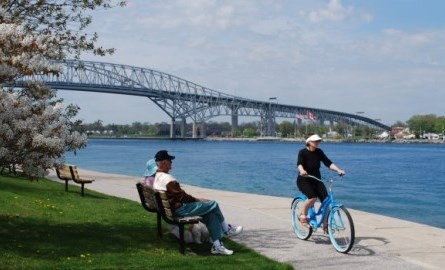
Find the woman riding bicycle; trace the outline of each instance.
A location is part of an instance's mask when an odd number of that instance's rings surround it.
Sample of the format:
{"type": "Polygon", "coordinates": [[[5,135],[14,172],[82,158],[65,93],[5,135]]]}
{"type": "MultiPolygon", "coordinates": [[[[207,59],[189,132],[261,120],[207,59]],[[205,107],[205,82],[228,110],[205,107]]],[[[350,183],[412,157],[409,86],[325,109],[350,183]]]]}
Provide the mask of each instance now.
{"type": "Polygon", "coordinates": [[[302,213],[299,218],[301,223],[306,224],[308,221],[307,213],[309,208],[313,206],[317,198],[318,197],[322,203],[323,201],[328,195],[325,185],[321,182],[305,176],[312,175],[320,179],[321,177],[320,169],[321,161],[327,167],[341,175],[345,175],[345,171],[341,169],[330,160],[319,147],[319,144],[322,140],[320,136],[316,134],[311,134],[306,140],[306,147],[300,150],[298,154],[297,165],[298,172],[297,185],[300,191],[308,198],[303,205],[302,213]]]}

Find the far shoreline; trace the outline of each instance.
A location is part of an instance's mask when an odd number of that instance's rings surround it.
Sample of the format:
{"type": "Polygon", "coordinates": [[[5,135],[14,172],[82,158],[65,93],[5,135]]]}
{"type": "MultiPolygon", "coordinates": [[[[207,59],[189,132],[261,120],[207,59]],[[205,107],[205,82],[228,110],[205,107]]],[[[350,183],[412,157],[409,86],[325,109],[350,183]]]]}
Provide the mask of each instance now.
{"type": "MultiPolygon", "coordinates": [[[[88,139],[106,139],[141,140],[165,140],[188,141],[212,141],[253,142],[293,142],[300,143],[304,142],[304,138],[290,138],[268,137],[260,137],[244,138],[238,137],[234,138],[226,137],[212,137],[200,138],[184,137],[186,138],[178,137],[174,138],[164,137],[157,137],[135,136],[89,136],[88,139]]],[[[444,144],[445,140],[412,139],[414,140],[368,140],[360,139],[356,140],[330,139],[322,139],[326,142],[333,143],[380,143],[384,144],[388,143],[401,144],[444,144]]]]}

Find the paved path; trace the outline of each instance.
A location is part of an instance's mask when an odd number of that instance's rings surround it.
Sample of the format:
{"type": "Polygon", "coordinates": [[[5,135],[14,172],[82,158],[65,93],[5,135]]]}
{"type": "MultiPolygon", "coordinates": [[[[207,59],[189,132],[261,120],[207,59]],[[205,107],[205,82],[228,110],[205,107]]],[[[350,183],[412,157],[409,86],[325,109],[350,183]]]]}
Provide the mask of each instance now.
{"type": "MultiPolygon", "coordinates": [[[[358,269],[362,270],[371,269],[445,269],[445,230],[420,224],[355,210],[349,209],[353,217],[356,231],[356,238],[354,247],[347,255],[336,252],[330,243],[328,236],[318,231],[307,241],[298,240],[293,231],[291,224],[290,198],[277,197],[206,189],[187,185],[182,186],[189,193],[197,197],[213,199],[218,201],[226,218],[230,222],[245,226],[243,233],[233,239],[250,247],[260,253],[275,260],[292,264],[297,269],[358,269]]],[[[102,173],[79,169],[81,177],[96,179],[94,183],[85,187],[104,193],[132,200],[140,201],[134,184],[142,178],[102,173]]],[[[56,179],[55,173],[51,172],[49,178],[56,179]]]]}

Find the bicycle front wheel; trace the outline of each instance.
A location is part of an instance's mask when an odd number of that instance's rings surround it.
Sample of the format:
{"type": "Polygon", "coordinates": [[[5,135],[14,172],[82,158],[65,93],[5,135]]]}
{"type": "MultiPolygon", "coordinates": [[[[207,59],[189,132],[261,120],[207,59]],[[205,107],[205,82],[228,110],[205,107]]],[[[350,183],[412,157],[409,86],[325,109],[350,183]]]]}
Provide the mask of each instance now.
{"type": "Polygon", "coordinates": [[[313,231],[312,227],[307,224],[304,224],[300,222],[299,218],[302,212],[303,206],[305,201],[303,198],[297,197],[293,202],[291,207],[292,211],[292,224],[294,231],[298,238],[302,239],[303,240],[307,240],[311,235],[313,231]]]}
{"type": "Polygon", "coordinates": [[[332,208],[329,214],[328,219],[328,229],[330,240],[334,247],[337,251],[342,253],[346,253],[350,251],[354,243],[355,239],[355,231],[353,221],[351,216],[347,209],[343,206],[332,208]]]}

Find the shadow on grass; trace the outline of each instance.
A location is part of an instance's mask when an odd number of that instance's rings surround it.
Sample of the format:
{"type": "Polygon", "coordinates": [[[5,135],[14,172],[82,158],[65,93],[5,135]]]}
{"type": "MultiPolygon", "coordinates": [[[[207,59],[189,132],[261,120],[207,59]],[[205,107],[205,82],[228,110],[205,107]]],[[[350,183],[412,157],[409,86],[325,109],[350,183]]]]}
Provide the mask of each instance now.
{"type": "MultiPolygon", "coordinates": [[[[167,233],[167,225],[163,224],[164,233],[163,238],[158,238],[156,224],[156,216],[146,212],[138,203],[122,199],[117,200],[106,195],[92,191],[86,191],[85,196],[81,197],[80,188],[74,187],[66,193],[62,184],[44,179],[34,182],[22,177],[7,175],[8,179],[1,180],[1,191],[5,194],[12,194],[10,198],[22,207],[11,207],[0,212],[0,236],[1,242],[0,249],[22,257],[30,257],[37,256],[43,259],[57,259],[61,257],[75,257],[86,253],[97,254],[120,253],[124,250],[144,250],[151,251],[163,249],[179,253],[179,243],[177,239],[167,233]],[[51,209],[52,204],[57,210],[51,209]],[[49,201],[45,206],[47,197],[49,201]],[[63,212],[59,217],[59,212],[63,212]]],[[[204,256],[209,254],[210,245],[186,244],[187,251],[204,256]]]]}
{"type": "MultiPolygon", "coordinates": [[[[5,181],[1,183],[2,190],[7,190],[17,194],[25,195],[29,194],[31,195],[35,195],[37,189],[41,190],[41,194],[52,193],[49,195],[53,196],[55,192],[60,192],[60,195],[65,194],[73,194],[77,195],[81,198],[81,189],[80,185],[76,185],[70,184],[67,191],[65,191],[65,184],[46,179],[32,180],[22,176],[10,175],[5,175],[10,179],[16,180],[14,181],[5,181]],[[55,190],[54,188],[48,189],[44,186],[47,183],[52,183],[47,186],[56,185],[58,188],[60,185],[60,189],[55,190]],[[26,183],[26,185],[23,184],[26,183]]],[[[99,199],[106,199],[107,197],[102,194],[89,190],[87,186],[85,188],[84,197],[87,197],[99,199]]]]}
{"type": "MultiPolygon", "coordinates": [[[[38,255],[42,259],[57,259],[61,257],[77,257],[81,254],[92,253],[96,254],[105,253],[120,253],[124,250],[133,249],[144,249],[148,250],[161,248],[166,249],[175,249],[174,252],[178,252],[179,245],[176,240],[168,235],[164,235],[162,240],[156,235],[156,226],[147,226],[147,224],[136,223],[132,224],[106,224],[92,223],[70,224],[48,224],[46,220],[16,216],[6,217],[0,215],[0,222],[1,226],[0,239],[2,239],[2,247],[22,257],[30,257],[38,255]]],[[[188,244],[188,248],[193,247],[193,251],[201,255],[209,254],[208,250],[200,246],[188,244]]]]}

